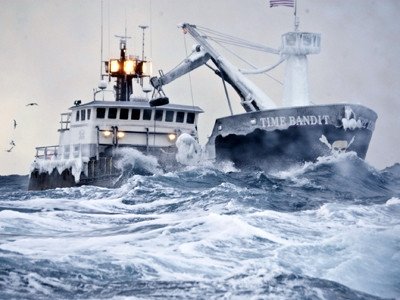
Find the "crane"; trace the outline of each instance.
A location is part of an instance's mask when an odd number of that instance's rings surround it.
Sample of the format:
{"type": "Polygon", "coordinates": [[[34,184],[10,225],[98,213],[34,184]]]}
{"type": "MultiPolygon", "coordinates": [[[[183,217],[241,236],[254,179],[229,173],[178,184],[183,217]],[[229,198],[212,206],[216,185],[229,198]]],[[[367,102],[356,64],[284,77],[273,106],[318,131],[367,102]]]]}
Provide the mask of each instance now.
{"type": "Polygon", "coordinates": [[[195,25],[185,23],[181,25],[184,33],[189,33],[198,43],[190,56],[179,65],[164,75],[161,71],[159,77],[152,77],[150,80],[151,85],[163,96],[155,99],[150,104],[155,106],[164,104],[166,97],[162,90],[163,86],[169,83],[191,71],[205,64],[210,60],[214,63],[217,68],[214,72],[225,81],[229,83],[239,95],[241,99],[241,104],[247,113],[249,112],[276,108],[276,104],[260,89],[252,82],[244,76],[240,70],[231,63],[214,48],[210,44],[205,37],[200,34],[195,25]]]}

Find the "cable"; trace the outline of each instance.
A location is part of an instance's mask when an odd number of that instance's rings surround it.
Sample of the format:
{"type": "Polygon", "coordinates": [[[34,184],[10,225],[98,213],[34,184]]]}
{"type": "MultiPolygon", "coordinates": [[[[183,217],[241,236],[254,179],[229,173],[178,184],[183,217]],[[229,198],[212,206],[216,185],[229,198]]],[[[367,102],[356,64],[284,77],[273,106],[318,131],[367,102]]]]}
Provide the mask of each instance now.
{"type": "Polygon", "coordinates": [[[252,42],[233,36],[219,32],[214,30],[199,26],[196,26],[196,28],[203,32],[208,32],[215,36],[211,36],[210,34],[206,34],[206,38],[207,37],[212,40],[214,39],[223,42],[230,44],[247,48],[253,49],[270,53],[275,54],[279,54],[279,50],[268,47],[261,44],[252,42]]]}
{"type": "Polygon", "coordinates": [[[239,69],[239,71],[243,74],[258,74],[265,73],[273,69],[279,65],[287,59],[286,55],[285,57],[284,55],[278,62],[271,66],[266,67],[252,70],[245,70],[239,69]]]}
{"type": "MultiPolygon", "coordinates": [[[[194,99],[192,85],[191,76],[189,71],[188,73],[190,88],[190,90],[192,103],[192,107],[194,107],[194,99]]],[[[184,42],[186,57],[188,57],[188,53],[186,39],[186,35],[184,35],[184,42]]]]}
{"type": "MultiPolygon", "coordinates": [[[[240,60],[247,64],[255,69],[256,69],[256,66],[255,66],[238,55],[229,49],[219,43],[216,42],[219,46],[223,48],[227,51],[229,52],[240,60]]],[[[272,79],[282,85],[283,85],[283,82],[275,78],[269,74],[265,73],[261,73],[268,77],[272,79]]]]}
{"type": "MultiPolygon", "coordinates": [[[[256,66],[255,66],[238,55],[231,50],[224,46],[222,43],[236,46],[253,50],[265,52],[275,54],[279,54],[279,50],[274,49],[269,47],[267,47],[261,44],[255,43],[233,36],[219,32],[215,30],[200,26],[195,26],[200,32],[204,33],[204,37],[214,42],[227,51],[243,62],[252,67],[256,70],[256,72],[261,73],[272,79],[282,85],[284,83],[272,76],[272,75],[265,73],[270,70],[279,65],[284,59],[280,61],[271,68],[265,68],[265,72],[257,72],[259,71],[256,66]]],[[[254,72],[245,70],[250,74],[254,72]]]]}

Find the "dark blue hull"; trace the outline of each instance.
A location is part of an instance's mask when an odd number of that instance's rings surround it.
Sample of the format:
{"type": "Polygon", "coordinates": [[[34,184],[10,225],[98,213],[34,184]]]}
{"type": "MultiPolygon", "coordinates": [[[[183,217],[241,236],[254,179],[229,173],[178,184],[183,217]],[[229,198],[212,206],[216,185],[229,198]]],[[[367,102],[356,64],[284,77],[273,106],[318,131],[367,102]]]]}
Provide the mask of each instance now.
{"type": "Polygon", "coordinates": [[[377,117],[375,112],[361,105],[340,104],[338,105],[312,106],[304,107],[286,108],[248,113],[217,119],[208,144],[208,149],[215,149],[214,157],[218,160],[228,160],[234,162],[238,168],[257,168],[265,170],[285,168],[293,164],[308,161],[314,161],[319,157],[334,153],[354,151],[360,158],[365,159],[377,117]]]}

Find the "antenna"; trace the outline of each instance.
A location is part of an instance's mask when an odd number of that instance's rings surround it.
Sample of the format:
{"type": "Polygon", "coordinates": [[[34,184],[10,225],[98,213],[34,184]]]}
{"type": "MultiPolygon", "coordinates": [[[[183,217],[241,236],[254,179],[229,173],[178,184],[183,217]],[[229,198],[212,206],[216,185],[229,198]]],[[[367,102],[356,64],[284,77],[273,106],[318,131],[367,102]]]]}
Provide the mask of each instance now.
{"type": "Polygon", "coordinates": [[[103,0],[101,2],[101,40],[100,59],[100,80],[104,79],[103,78],[102,74],[103,66],[103,0]]]}
{"type": "Polygon", "coordinates": [[[118,35],[116,35],[114,36],[120,39],[120,50],[123,51],[123,56],[121,51],[121,54],[124,59],[125,57],[125,53],[126,49],[127,39],[129,39],[132,37],[128,36],[127,37],[126,27],[125,30],[125,34],[124,36],[118,35]]]}
{"type": "Polygon", "coordinates": [[[294,30],[297,31],[298,31],[299,25],[299,19],[297,15],[297,2],[299,1],[295,0],[294,3],[294,30]]]}
{"type": "MultiPolygon", "coordinates": [[[[127,21],[126,8],[125,10],[125,28],[124,35],[125,36],[115,35],[115,37],[120,38],[120,49],[122,50],[126,50],[126,46],[127,40],[128,39],[132,38],[129,36],[127,36],[127,21]]],[[[125,54],[124,57],[125,59],[125,54]]]]}
{"type": "Polygon", "coordinates": [[[144,62],[145,55],[144,57],[144,53],[145,47],[144,49],[145,43],[145,31],[149,26],[144,25],[140,25],[139,28],[141,28],[143,32],[142,35],[142,59],[144,62]]]}
{"type": "MultiPolygon", "coordinates": [[[[143,29],[142,30],[142,61],[146,60],[145,59],[144,53],[145,49],[145,30],[149,27],[146,25],[139,25],[139,28],[143,29]]],[[[143,89],[143,78],[140,78],[140,84],[142,87],[143,89]]]]}

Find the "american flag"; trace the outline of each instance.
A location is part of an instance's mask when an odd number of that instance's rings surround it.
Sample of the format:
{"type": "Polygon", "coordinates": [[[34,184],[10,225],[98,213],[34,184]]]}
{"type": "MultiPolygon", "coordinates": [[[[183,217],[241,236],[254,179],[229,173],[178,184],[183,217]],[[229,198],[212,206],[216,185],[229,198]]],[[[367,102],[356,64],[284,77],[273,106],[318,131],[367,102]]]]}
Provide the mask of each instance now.
{"type": "Polygon", "coordinates": [[[283,6],[290,7],[294,7],[294,1],[296,0],[270,0],[270,7],[283,6]]]}

